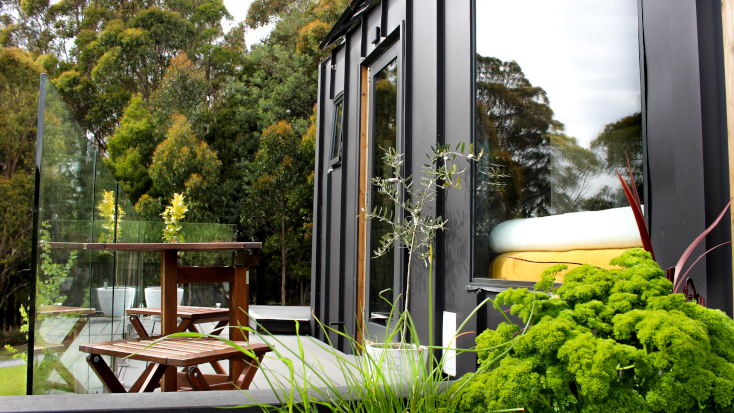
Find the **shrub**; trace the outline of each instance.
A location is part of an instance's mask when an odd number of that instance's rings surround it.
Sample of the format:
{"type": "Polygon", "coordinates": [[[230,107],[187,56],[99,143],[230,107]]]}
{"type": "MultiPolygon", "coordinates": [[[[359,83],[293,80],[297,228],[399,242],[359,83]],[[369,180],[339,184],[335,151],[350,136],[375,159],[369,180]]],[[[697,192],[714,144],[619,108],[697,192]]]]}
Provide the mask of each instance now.
{"type": "Polygon", "coordinates": [[[27,333],[19,330],[14,330],[12,331],[0,331],[0,347],[3,347],[7,345],[13,346],[14,345],[22,345],[27,343],[27,333]]]}
{"type": "Polygon", "coordinates": [[[556,265],[547,269],[533,291],[511,288],[497,296],[495,307],[511,305],[511,314],[521,317],[529,326],[523,335],[514,337],[522,329],[508,319],[493,330],[487,330],[477,337],[479,368],[476,374],[463,377],[444,394],[441,402],[449,411],[482,412],[522,407],[531,412],[687,412],[697,411],[731,412],[734,395],[734,322],[719,310],[708,309],[685,299],[683,295],[670,293],[673,286],[649,253],[641,249],[632,249],[610,262],[622,269],[607,270],[585,265],[570,271],[561,287],[552,290],[554,278],[566,265],[556,265]],[[502,345],[487,352],[480,349],[502,345]]]}

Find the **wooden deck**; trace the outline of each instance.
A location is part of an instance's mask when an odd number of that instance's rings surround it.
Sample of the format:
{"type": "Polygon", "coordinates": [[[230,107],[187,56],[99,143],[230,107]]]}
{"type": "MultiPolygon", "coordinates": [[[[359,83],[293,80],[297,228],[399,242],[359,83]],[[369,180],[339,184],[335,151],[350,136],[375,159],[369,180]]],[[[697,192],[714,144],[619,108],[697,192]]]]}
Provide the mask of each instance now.
{"type": "MultiPolygon", "coordinates": [[[[128,333],[132,331],[125,319],[114,319],[103,317],[92,317],[79,335],[63,354],[59,354],[60,360],[75,377],[80,384],[76,392],[103,393],[102,384],[88,366],[85,359],[87,354],[80,351],[78,346],[90,343],[123,339],[123,332],[128,333]]],[[[340,358],[356,362],[355,356],[343,354],[335,350],[328,350],[327,345],[311,337],[301,334],[301,342],[307,363],[323,371],[323,376],[343,385],[347,382],[337,365],[340,358]]],[[[50,317],[41,322],[39,333],[44,340],[51,343],[62,341],[76,324],[77,319],[73,317],[63,318],[50,317]]],[[[125,388],[129,389],[146,368],[146,362],[135,360],[116,358],[113,369],[125,388]]],[[[302,367],[290,351],[298,352],[298,337],[294,335],[278,335],[266,339],[282,354],[293,361],[296,374],[301,374],[302,367]]],[[[263,360],[263,370],[267,371],[269,379],[287,388],[288,367],[271,352],[263,360]]],[[[270,385],[263,372],[258,370],[249,389],[269,389],[270,385]]],[[[160,322],[145,318],[142,322],[147,330],[154,335],[160,335],[160,322]]],[[[209,332],[215,328],[217,323],[199,323],[202,332],[209,332]]],[[[211,365],[199,365],[203,374],[215,373],[211,365]]],[[[274,321],[278,310],[272,311],[266,307],[277,307],[266,306],[264,317],[271,317],[274,321]]],[[[48,380],[61,382],[61,377],[54,372],[48,380]]],[[[295,318],[304,316],[302,309],[300,315],[295,315],[285,322],[294,323],[295,318]]],[[[252,336],[252,343],[258,343],[263,341],[252,336]]],[[[222,336],[228,337],[228,329],[224,329],[222,336]]],[[[228,372],[228,365],[223,365],[224,369],[228,372]]],[[[283,312],[292,311],[279,308],[283,312]]],[[[62,393],[55,390],[50,393],[62,393]]]]}

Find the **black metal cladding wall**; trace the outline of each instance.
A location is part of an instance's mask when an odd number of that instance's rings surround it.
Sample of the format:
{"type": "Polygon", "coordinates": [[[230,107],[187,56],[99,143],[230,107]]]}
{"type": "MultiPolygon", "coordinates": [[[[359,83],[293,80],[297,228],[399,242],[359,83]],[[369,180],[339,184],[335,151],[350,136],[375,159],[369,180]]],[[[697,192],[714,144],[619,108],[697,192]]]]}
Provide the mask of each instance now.
{"type": "MultiPolygon", "coordinates": [[[[446,144],[468,143],[473,141],[473,121],[474,84],[472,62],[472,24],[466,24],[472,21],[472,1],[457,2],[448,0],[445,9],[445,71],[444,80],[446,93],[443,104],[445,112],[445,140],[446,144]]],[[[471,254],[472,232],[472,189],[470,184],[459,190],[452,189],[446,192],[445,216],[448,220],[444,249],[444,271],[445,311],[455,312],[457,316],[457,326],[461,324],[477,305],[479,296],[475,293],[466,291],[465,285],[471,279],[472,259],[471,254]]],[[[464,353],[457,361],[458,375],[474,370],[476,358],[474,353],[464,353]]],[[[468,334],[459,338],[457,345],[461,348],[471,348],[474,344],[475,334],[468,334]]],[[[465,331],[477,331],[477,319],[471,319],[465,331]]],[[[470,168],[465,175],[466,182],[471,182],[470,168]]]]}
{"type": "MultiPolygon", "coordinates": [[[[439,69],[438,40],[441,35],[437,29],[439,16],[438,11],[438,2],[443,0],[422,0],[409,3],[407,31],[408,54],[405,58],[413,69],[405,75],[412,83],[411,90],[406,93],[406,105],[411,105],[412,123],[406,124],[411,137],[409,145],[411,149],[410,157],[405,160],[411,167],[413,176],[418,177],[423,168],[426,153],[430,153],[430,148],[439,140],[438,131],[439,108],[438,93],[439,69]]],[[[428,279],[428,270],[421,264],[414,266],[411,283],[411,315],[414,321],[422,343],[428,342],[429,322],[429,299],[434,300],[434,321],[440,321],[435,316],[441,310],[442,288],[436,288],[440,276],[441,262],[437,253],[434,265],[434,281],[433,296],[429,298],[428,279]]],[[[434,345],[440,345],[441,334],[438,324],[434,322],[434,345]]]]}
{"type": "MultiPolygon", "coordinates": [[[[384,11],[382,3],[377,4],[361,17],[357,28],[344,36],[343,43],[337,47],[330,58],[320,66],[320,87],[318,115],[319,131],[317,142],[317,156],[314,211],[314,237],[312,272],[312,305],[315,315],[325,324],[354,336],[356,332],[358,236],[359,156],[361,60],[375,49],[376,45],[372,43],[378,26],[383,38],[405,20],[406,0],[390,0],[384,11]],[[342,92],[344,97],[344,129],[341,164],[333,167],[329,166],[334,110],[333,99],[342,92]]],[[[328,338],[340,350],[349,353],[351,349],[346,341],[332,333],[328,338]]],[[[315,328],[315,336],[325,341],[323,334],[315,328]]]]}
{"type": "MultiPolygon", "coordinates": [[[[665,268],[674,266],[685,249],[719,214],[729,198],[726,120],[724,90],[720,2],[705,0],[694,2],[683,0],[642,0],[645,58],[648,166],[651,201],[648,207],[653,245],[659,262],[665,268]]],[[[731,248],[720,248],[701,260],[692,271],[698,291],[708,298],[709,306],[732,312],[732,287],[731,248]]],[[[722,224],[696,249],[689,264],[707,249],[731,238],[730,217],[728,213],[722,224]]]]}
{"type": "MultiPolygon", "coordinates": [[[[702,103],[704,164],[704,178],[706,198],[706,224],[711,225],[731,196],[729,179],[728,138],[727,127],[724,58],[721,1],[706,0],[697,2],[699,61],[702,103]]],[[[725,246],[708,255],[706,264],[707,298],[709,306],[725,310],[729,316],[733,316],[734,308],[731,247],[725,246]]],[[[724,242],[731,240],[731,214],[727,214],[722,223],[707,237],[706,248],[711,249],[724,242]]]]}

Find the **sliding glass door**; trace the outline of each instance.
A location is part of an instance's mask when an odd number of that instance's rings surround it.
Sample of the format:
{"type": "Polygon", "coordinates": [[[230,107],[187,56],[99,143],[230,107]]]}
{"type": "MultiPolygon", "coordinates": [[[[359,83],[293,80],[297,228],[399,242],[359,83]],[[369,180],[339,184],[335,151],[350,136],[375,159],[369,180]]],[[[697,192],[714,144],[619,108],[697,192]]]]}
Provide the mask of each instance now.
{"type": "MultiPolygon", "coordinates": [[[[368,149],[366,199],[367,209],[374,210],[392,211],[394,216],[397,212],[394,204],[386,194],[379,192],[371,182],[374,177],[390,178],[393,174],[391,168],[384,163],[383,157],[387,148],[396,148],[399,153],[403,149],[400,140],[401,104],[399,74],[401,69],[397,43],[389,49],[368,68],[369,86],[368,122],[368,149]]],[[[375,252],[380,246],[381,239],[392,231],[390,223],[372,219],[366,225],[366,254],[369,258],[366,263],[366,296],[365,321],[367,333],[372,339],[383,340],[387,327],[392,303],[397,303],[396,310],[402,307],[396,300],[401,297],[400,260],[400,249],[396,247],[381,256],[376,256],[375,252]]],[[[399,316],[399,311],[392,316],[396,320],[399,316]]],[[[400,220],[400,214],[395,218],[400,220]]]]}

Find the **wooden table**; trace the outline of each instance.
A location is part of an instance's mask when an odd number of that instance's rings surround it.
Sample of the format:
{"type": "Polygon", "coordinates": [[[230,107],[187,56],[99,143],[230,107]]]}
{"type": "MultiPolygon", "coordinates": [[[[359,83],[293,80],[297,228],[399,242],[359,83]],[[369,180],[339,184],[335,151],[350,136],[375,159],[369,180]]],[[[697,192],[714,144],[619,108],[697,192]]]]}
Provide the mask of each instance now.
{"type": "MultiPolygon", "coordinates": [[[[259,265],[259,251],[262,247],[261,242],[218,242],[196,243],[73,243],[49,242],[51,249],[139,252],[161,252],[161,289],[162,293],[161,310],[161,333],[165,336],[178,332],[177,319],[177,284],[230,282],[229,327],[250,325],[247,315],[249,300],[249,267],[259,265]],[[198,267],[178,266],[177,252],[229,252],[235,252],[235,267],[198,267]]],[[[177,381],[175,368],[165,371],[161,385],[161,391],[177,391],[177,381]]],[[[241,360],[231,359],[230,364],[230,379],[235,382],[234,372],[241,371],[246,367],[241,360]]],[[[247,331],[231,327],[230,339],[237,341],[247,341],[247,331]]]]}
{"type": "Polygon", "coordinates": [[[91,354],[86,358],[89,364],[110,393],[128,393],[101,356],[123,357],[150,362],[152,373],[144,376],[130,389],[129,393],[152,392],[164,376],[172,372],[180,387],[189,387],[197,391],[214,390],[248,389],[263,357],[270,349],[267,345],[258,343],[236,342],[240,346],[253,352],[256,357],[251,357],[229,345],[213,339],[195,339],[183,337],[168,338],[150,347],[153,342],[163,336],[146,339],[131,339],[80,345],[80,350],[91,354]],[[230,372],[229,376],[225,374],[202,374],[196,365],[221,360],[236,361],[238,365],[243,365],[242,369],[230,372]],[[186,370],[177,373],[176,367],[182,367],[186,370]],[[234,380],[230,379],[234,372],[234,380]]]}
{"type": "MultiPolygon", "coordinates": [[[[182,318],[182,322],[177,326],[177,332],[191,331],[192,332],[201,333],[194,324],[208,322],[219,322],[209,334],[216,335],[220,334],[229,321],[229,309],[187,306],[177,306],[177,312],[178,318],[182,318]]],[[[135,308],[127,309],[126,313],[130,315],[130,321],[141,339],[146,339],[150,337],[138,316],[161,316],[162,312],[161,307],[149,307],[147,308],[135,308]]],[[[210,363],[216,374],[224,374],[224,370],[217,360],[210,363]]],[[[138,381],[152,373],[152,369],[149,365],[138,381]]]]}
{"type": "MultiPolygon", "coordinates": [[[[222,329],[228,324],[229,318],[229,309],[225,308],[198,307],[192,306],[178,306],[176,311],[177,315],[182,321],[176,329],[180,332],[186,331],[201,332],[196,328],[195,324],[210,322],[219,322],[213,330],[214,334],[220,334],[222,329]]],[[[144,328],[138,316],[161,316],[162,312],[161,307],[149,307],[145,308],[131,308],[126,310],[127,314],[131,315],[130,320],[133,326],[140,337],[145,337],[149,336],[148,332],[144,328]]]]}

